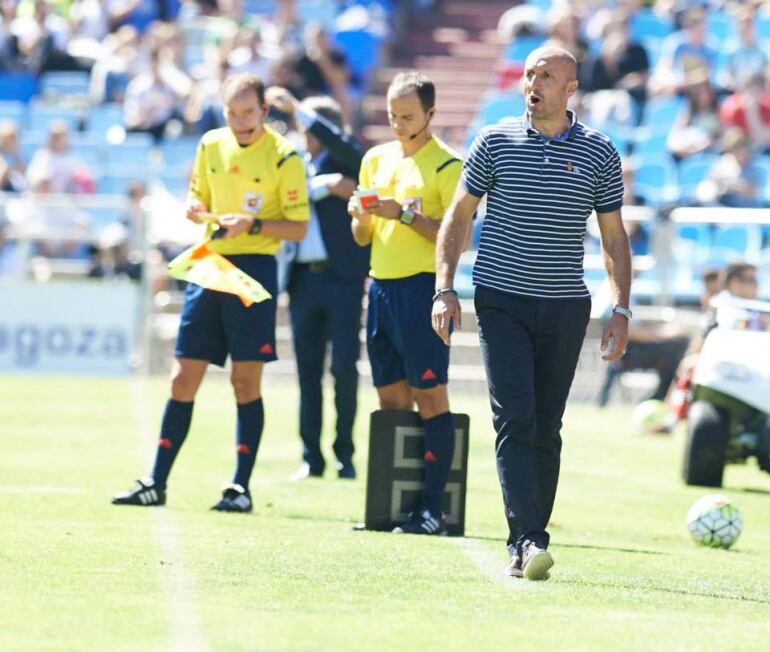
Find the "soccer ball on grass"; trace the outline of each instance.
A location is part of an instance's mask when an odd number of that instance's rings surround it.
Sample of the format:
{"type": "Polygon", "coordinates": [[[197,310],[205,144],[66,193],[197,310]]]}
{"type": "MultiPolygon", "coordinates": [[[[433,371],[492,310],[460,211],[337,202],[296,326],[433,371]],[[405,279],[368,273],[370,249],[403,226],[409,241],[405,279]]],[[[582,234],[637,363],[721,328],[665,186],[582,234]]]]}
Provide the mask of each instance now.
{"type": "Polygon", "coordinates": [[[742,530],[742,518],[739,510],[727,497],[720,495],[707,495],[697,500],[688,511],[686,520],[689,531],[695,541],[703,546],[729,548],[738,538],[742,530]]]}

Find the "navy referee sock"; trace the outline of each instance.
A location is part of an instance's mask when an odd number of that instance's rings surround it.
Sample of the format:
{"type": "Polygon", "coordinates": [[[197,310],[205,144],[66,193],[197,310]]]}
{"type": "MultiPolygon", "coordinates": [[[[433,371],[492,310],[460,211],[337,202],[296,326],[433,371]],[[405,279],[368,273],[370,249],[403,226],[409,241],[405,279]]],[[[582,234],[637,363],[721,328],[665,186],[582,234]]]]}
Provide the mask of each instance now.
{"type": "Polygon", "coordinates": [[[194,402],[181,402],[170,398],[166,405],[161,424],[161,429],[154,467],[151,475],[158,489],[165,490],[167,479],[174,461],[185,440],[189,430],[192,416],[194,402]]]}
{"type": "Polygon", "coordinates": [[[236,439],[237,465],[233,483],[238,484],[248,490],[249,482],[255,462],[264,424],[264,415],[263,402],[261,398],[248,403],[237,405],[237,434],[236,439]]]}
{"type": "Polygon", "coordinates": [[[431,418],[423,420],[423,426],[425,434],[424,441],[424,476],[423,509],[427,509],[434,515],[439,515],[442,510],[442,502],[444,489],[447,481],[455,446],[455,436],[454,421],[451,412],[446,412],[431,418]]]}

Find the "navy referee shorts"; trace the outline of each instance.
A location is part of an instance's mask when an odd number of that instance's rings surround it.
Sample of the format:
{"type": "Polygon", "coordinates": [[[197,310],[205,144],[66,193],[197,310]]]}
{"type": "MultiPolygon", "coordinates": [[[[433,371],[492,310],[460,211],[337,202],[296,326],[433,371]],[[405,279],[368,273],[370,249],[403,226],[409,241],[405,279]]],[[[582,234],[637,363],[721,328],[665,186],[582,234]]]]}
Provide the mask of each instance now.
{"type": "Polygon", "coordinates": [[[236,295],[206,289],[191,283],[187,284],[184,305],[175,350],[175,357],[205,360],[223,367],[229,354],[233,361],[258,361],[269,362],[277,359],[275,338],[277,295],[277,264],[273,255],[243,254],[225,257],[241,270],[262,284],[271,295],[271,299],[246,307],[236,295]]]}
{"type": "Polygon", "coordinates": [[[448,383],[449,349],[433,330],[431,323],[432,298],[435,285],[435,275],[431,273],[421,273],[406,278],[381,280],[373,279],[369,289],[369,297],[367,317],[367,348],[375,387],[380,387],[406,379],[412,388],[427,389],[448,383]]]}

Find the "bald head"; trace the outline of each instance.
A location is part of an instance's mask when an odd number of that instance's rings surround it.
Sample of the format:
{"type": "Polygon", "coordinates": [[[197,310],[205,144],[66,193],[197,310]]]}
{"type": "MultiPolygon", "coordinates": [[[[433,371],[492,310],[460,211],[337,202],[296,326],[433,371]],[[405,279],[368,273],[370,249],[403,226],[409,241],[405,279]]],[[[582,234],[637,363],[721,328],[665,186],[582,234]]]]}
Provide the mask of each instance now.
{"type": "Polygon", "coordinates": [[[526,60],[523,81],[523,89],[528,113],[536,127],[544,132],[551,128],[556,129],[563,127],[566,123],[566,110],[569,99],[579,87],[576,77],[577,63],[574,56],[566,50],[556,46],[545,46],[532,51],[526,60]]]}
{"type": "Polygon", "coordinates": [[[528,56],[525,63],[525,69],[531,66],[538,66],[547,65],[558,68],[566,75],[567,81],[574,81],[577,77],[577,62],[574,56],[568,50],[555,46],[543,46],[532,51],[528,56]]]}

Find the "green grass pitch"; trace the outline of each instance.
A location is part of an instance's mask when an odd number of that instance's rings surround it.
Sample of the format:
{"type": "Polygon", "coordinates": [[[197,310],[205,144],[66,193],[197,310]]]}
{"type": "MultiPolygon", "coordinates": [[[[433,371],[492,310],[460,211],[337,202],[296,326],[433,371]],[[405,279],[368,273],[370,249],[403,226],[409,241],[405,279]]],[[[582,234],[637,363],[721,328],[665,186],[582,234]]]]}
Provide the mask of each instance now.
{"type": "MultiPolygon", "coordinates": [[[[728,468],[724,492],[743,510],[744,532],[732,551],[710,550],[692,544],[683,522],[688,506],[708,490],[685,487],[679,479],[683,437],[636,436],[629,430],[630,409],[569,406],[565,419],[562,477],[551,529],[555,566],[549,583],[530,583],[503,577],[505,528],[494,462],[492,428],[486,396],[453,394],[453,408],[472,416],[466,539],[408,537],[352,530],[363,517],[365,481],[339,482],[330,468],[326,478],[293,485],[287,478],[299,463],[295,386],[274,380],[266,383],[266,428],[252,485],[256,511],[248,516],[209,512],[233,469],[234,409],[230,388],[221,375],[206,379],[196,404],[192,430],[171,478],[168,506],[160,509],[112,507],[108,498],[148,470],[167,384],[163,379],[141,381],[67,378],[1,377],[0,391],[0,651],[107,650],[571,650],[766,650],[770,633],[770,478],[751,465],[728,468]]],[[[358,470],[364,473],[368,414],[374,407],[374,391],[363,383],[356,437],[358,470]]],[[[335,415],[327,408],[328,431],[335,415]]]]}

